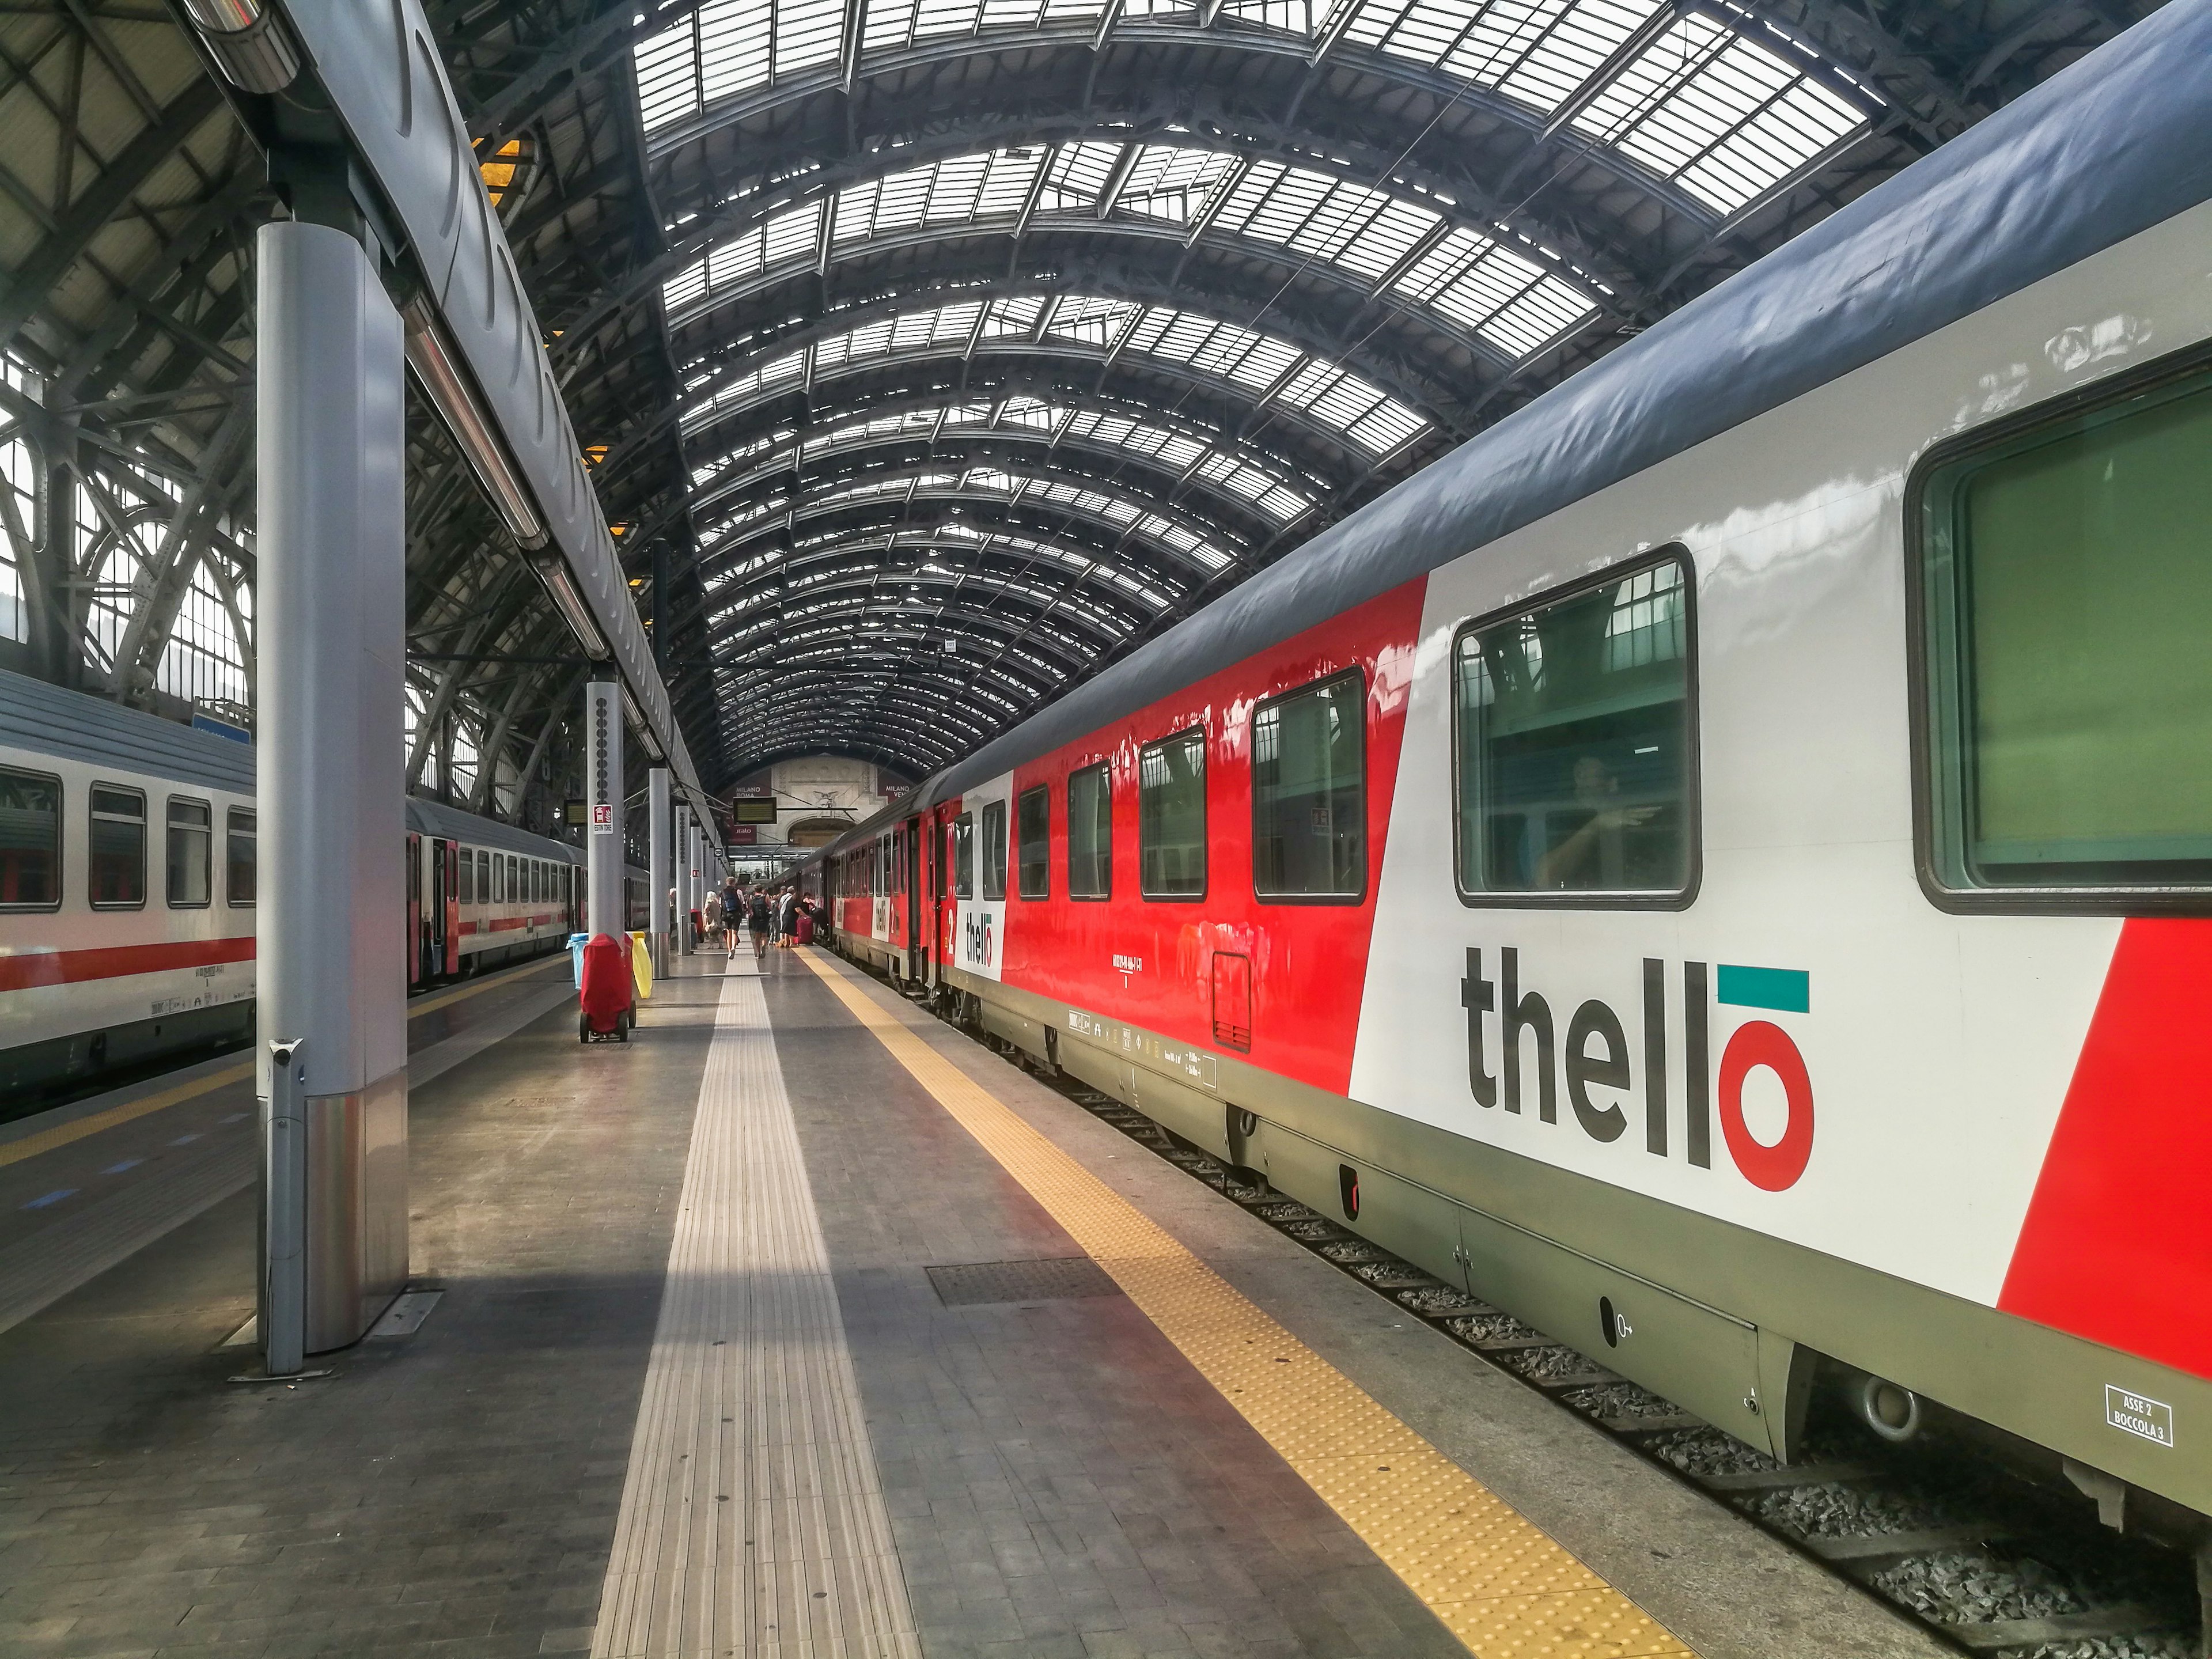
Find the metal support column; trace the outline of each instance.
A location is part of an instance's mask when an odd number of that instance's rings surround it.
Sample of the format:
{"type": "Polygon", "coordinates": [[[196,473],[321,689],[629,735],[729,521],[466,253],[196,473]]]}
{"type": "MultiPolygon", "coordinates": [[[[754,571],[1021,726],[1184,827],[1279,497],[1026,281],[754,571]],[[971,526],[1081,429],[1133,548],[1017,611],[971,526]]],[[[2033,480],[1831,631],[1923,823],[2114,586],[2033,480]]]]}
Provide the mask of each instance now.
{"type": "Polygon", "coordinates": [[[678,953],[685,957],[693,954],[694,945],[689,913],[695,908],[691,867],[691,808],[687,802],[678,804],[674,846],[677,896],[675,925],[678,940],[678,953]]]}
{"type": "Polygon", "coordinates": [[[623,844],[624,777],[623,747],[624,718],[619,686],[611,678],[590,681],[586,689],[586,786],[588,807],[586,933],[621,937],[627,933],[623,887],[625,860],[623,844]]]}
{"type": "Polygon", "coordinates": [[[665,975],[669,967],[669,935],[673,884],[671,874],[671,774],[666,768],[656,767],[648,771],[648,951],[655,975],[665,975]]]}
{"type": "Polygon", "coordinates": [[[402,325],[362,243],[338,228],[297,220],[262,226],[257,238],[258,811],[261,855],[257,1067],[268,1188],[260,1329],[270,1368],[297,1371],[301,1356],[354,1343],[404,1286],[409,1263],[404,939],[392,917],[404,914],[404,410],[402,325]]]}

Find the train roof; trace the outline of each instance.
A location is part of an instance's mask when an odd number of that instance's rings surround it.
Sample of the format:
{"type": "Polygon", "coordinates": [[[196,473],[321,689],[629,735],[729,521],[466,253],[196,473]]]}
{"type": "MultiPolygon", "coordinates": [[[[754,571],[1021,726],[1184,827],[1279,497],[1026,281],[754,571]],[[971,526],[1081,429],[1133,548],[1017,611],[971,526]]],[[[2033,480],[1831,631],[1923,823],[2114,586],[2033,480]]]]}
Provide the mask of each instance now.
{"type": "Polygon", "coordinates": [[[234,793],[250,794],[254,788],[255,761],[252,744],[198,730],[99,696],[0,670],[0,738],[14,746],[59,759],[118,769],[234,793]]]}
{"type": "Polygon", "coordinates": [[[2212,0],[2177,0],[1509,416],[923,785],[911,804],[923,806],[1063,744],[1800,396],[2212,197],[2212,0]]]}
{"type": "Polygon", "coordinates": [[[415,831],[520,854],[577,865],[584,863],[583,854],[570,845],[428,799],[410,796],[406,803],[407,826],[415,831]]]}
{"type": "MultiPolygon", "coordinates": [[[[0,669],[0,740],[34,753],[248,796],[255,791],[255,745],[196,729],[96,696],[0,669]]],[[[406,801],[407,825],[417,831],[535,857],[580,864],[581,854],[567,844],[434,801],[410,797],[406,801]]]]}

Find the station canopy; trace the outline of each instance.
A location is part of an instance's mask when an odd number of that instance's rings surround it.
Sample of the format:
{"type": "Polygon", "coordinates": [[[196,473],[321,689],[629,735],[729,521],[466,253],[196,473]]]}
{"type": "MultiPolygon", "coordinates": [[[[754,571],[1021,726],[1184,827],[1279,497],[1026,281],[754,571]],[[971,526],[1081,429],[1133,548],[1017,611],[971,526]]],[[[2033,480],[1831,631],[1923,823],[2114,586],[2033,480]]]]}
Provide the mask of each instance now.
{"type": "MultiPolygon", "coordinates": [[[[428,9],[683,723],[712,787],[782,757],[836,750],[919,775],[972,748],[2126,27],[2139,0],[459,0],[428,9]]],[[[134,695],[251,701],[251,230],[276,210],[259,160],[171,14],[142,0],[76,1],[0,19],[0,253],[11,270],[0,383],[0,654],[134,695]]],[[[486,811],[519,804],[576,696],[561,624],[434,421],[410,427],[410,767],[486,811]]]]}

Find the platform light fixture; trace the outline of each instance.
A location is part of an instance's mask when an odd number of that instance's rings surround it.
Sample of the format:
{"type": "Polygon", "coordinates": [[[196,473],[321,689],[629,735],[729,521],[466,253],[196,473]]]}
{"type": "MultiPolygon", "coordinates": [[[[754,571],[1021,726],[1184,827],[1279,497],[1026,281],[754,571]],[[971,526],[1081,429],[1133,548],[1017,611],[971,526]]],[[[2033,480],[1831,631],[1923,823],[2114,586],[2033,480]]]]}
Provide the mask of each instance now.
{"type": "Polygon", "coordinates": [[[599,661],[611,656],[606,641],[575,588],[567,565],[556,551],[546,550],[532,555],[531,564],[588,656],[599,661]]]}
{"type": "Polygon", "coordinates": [[[404,308],[406,356],[410,365],[507,528],[526,550],[544,547],[550,538],[548,530],[458,364],[454,355],[428,303],[419,295],[404,308]]]}
{"type": "Polygon", "coordinates": [[[283,90],[296,78],[300,66],[299,51],[278,19],[258,0],[185,0],[185,6],[200,36],[227,77],[248,94],[270,94],[283,90]]]}

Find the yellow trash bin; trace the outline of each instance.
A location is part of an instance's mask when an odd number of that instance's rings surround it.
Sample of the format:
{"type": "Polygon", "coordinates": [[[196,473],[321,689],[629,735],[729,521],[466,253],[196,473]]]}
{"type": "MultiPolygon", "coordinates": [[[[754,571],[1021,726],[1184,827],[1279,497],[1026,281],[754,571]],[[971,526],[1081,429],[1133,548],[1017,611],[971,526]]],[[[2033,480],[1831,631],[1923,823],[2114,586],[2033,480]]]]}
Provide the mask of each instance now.
{"type": "Polygon", "coordinates": [[[650,997],[653,985],[653,971],[645,932],[634,932],[629,934],[631,960],[637,999],[641,1001],[650,997]]]}

